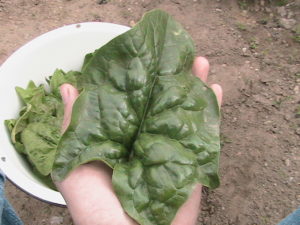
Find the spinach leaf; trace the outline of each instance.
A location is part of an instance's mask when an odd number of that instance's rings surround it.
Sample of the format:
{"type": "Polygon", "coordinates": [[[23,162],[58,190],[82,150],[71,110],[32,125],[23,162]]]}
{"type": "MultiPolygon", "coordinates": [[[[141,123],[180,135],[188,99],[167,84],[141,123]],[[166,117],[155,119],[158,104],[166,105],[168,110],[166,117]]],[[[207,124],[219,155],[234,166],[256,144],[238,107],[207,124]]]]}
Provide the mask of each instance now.
{"type": "Polygon", "coordinates": [[[16,90],[18,94],[21,98],[25,104],[27,104],[36,96],[44,95],[45,94],[43,85],[41,85],[37,87],[33,81],[30,81],[26,89],[24,89],[20,87],[16,87],[16,90]]]}
{"type": "Polygon", "coordinates": [[[56,180],[62,180],[73,169],[84,163],[95,160],[103,161],[113,169],[113,186],[126,212],[138,222],[143,225],[165,225],[170,224],[179,208],[187,199],[198,182],[215,189],[219,184],[218,171],[219,149],[219,110],[216,98],[212,90],[190,73],[194,58],[194,45],[188,33],[168,14],[159,10],[154,10],[146,14],[140,22],[129,31],[117,37],[93,53],[86,56],[82,70],[81,80],[84,90],[78,98],[73,107],[73,112],[70,125],[60,140],[52,173],[52,177],[56,180]]]}
{"type": "Polygon", "coordinates": [[[51,180],[48,175],[51,173],[58,142],[61,136],[60,131],[63,118],[63,105],[59,90],[60,85],[67,82],[77,87],[77,79],[81,72],[71,71],[67,73],[61,70],[56,70],[49,80],[51,92],[47,92],[43,85],[36,86],[34,82],[30,81],[26,89],[16,87],[16,91],[25,105],[20,112],[20,116],[18,119],[6,120],[5,123],[11,134],[11,140],[18,152],[24,154],[33,166],[35,174],[45,183],[53,187],[49,179],[51,180]],[[41,179],[44,175],[46,178],[41,179]]]}

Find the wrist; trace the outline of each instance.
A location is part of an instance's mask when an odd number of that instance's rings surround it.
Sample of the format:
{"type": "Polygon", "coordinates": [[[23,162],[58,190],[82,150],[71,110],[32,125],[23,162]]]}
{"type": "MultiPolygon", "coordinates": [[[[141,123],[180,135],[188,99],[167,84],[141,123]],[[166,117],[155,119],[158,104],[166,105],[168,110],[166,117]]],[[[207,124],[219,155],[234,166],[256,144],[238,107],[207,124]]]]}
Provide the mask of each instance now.
{"type": "Polygon", "coordinates": [[[57,182],[56,185],[66,201],[69,211],[76,225],[105,225],[109,224],[118,225],[137,225],[124,211],[120,203],[113,190],[111,178],[112,174],[112,169],[102,162],[95,161],[80,166],[74,170],[61,182],[57,182]]]}

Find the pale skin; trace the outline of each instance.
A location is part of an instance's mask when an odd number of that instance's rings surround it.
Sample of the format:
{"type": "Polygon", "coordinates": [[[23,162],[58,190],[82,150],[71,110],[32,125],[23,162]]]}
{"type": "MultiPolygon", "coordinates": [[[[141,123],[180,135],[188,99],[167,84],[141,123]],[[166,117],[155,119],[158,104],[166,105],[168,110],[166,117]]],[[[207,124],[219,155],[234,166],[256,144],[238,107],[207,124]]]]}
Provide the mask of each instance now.
{"type": "MultiPolygon", "coordinates": [[[[103,163],[94,161],[80,166],[74,170],[61,182],[57,182],[56,186],[63,196],[67,204],[67,206],[75,224],[80,225],[139,225],[125,213],[113,189],[112,182],[112,169],[103,163]]],[[[172,225],[195,225],[197,219],[201,198],[201,192],[202,188],[201,184],[198,184],[189,198],[181,207],[173,220],[172,225]]],[[[73,104],[78,95],[78,91],[72,86],[68,84],[61,85],[61,93],[65,106],[64,123],[63,121],[62,132],[64,132],[70,122],[73,104]]],[[[203,57],[197,57],[194,62],[193,69],[193,73],[203,81],[207,82],[209,67],[208,61],[203,57]]],[[[219,105],[221,105],[222,99],[222,91],[221,86],[217,84],[210,85],[216,95],[219,105]]]]}

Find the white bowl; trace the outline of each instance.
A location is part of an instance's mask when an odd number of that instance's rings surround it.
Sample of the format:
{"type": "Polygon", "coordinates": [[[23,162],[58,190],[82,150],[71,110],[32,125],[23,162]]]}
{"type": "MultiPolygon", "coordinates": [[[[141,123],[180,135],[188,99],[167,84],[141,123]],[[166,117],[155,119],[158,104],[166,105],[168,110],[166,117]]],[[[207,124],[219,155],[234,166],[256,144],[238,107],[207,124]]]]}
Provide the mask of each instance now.
{"type": "Polygon", "coordinates": [[[80,70],[82,65],[85,54],[92,52],[106,43],[113,38],[129,29],[128,27],[109,23],[90,22],[70,25],[59,28],[39,36],[22,47],[10,56],[0,68],[0,102],[1,106],[0,115],[0,167],[9,179],[18,187],[29,194],[39,199],[53,204],[64,205],[66,204],[60,193],[49,188],[39,181],[34,175],[24,160],[16,151],[10,141],[9,135],[4,124],[5,119],[17,118],[21,107],[21,103],[15,91],[15,87],[18,86],[25,88],[30,80],[33,80],[36,84],[45,83],[45,78],[52,74],[56,68],[63,69],[64,71],[73,70],[80,70]]]}

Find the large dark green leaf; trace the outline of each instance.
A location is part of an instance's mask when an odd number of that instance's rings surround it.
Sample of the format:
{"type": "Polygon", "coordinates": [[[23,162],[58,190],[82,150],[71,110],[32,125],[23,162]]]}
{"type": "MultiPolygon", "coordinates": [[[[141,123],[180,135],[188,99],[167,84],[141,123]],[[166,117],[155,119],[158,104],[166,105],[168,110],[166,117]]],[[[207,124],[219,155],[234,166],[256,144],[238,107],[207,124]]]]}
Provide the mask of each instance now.
{"type": "Polygon", "coordinates": [[[116,192],[126,212],[142,225],[165,225],[170,224],[180,206],[185,202],[196,184],[199,182],[213,189],[219,185],[218,172],[219,146],[219,110],[216,98],[211,89],[191,74],[191,69],[194,58],[194,48],[192,40],[185,30],[169,15],[159,10],[155,10],[145,15],[139,23],[129,31],[117,37],[101,48],[86,57],[82,71],[82,87],[85,88],[73,106],[73,113],[70,125],[62,137],[60,141],[52,175],[54,179],[61,180],[73,169],[81,164],[95,160],[103,161],[113,169],[113,184],[116,192]]]}

